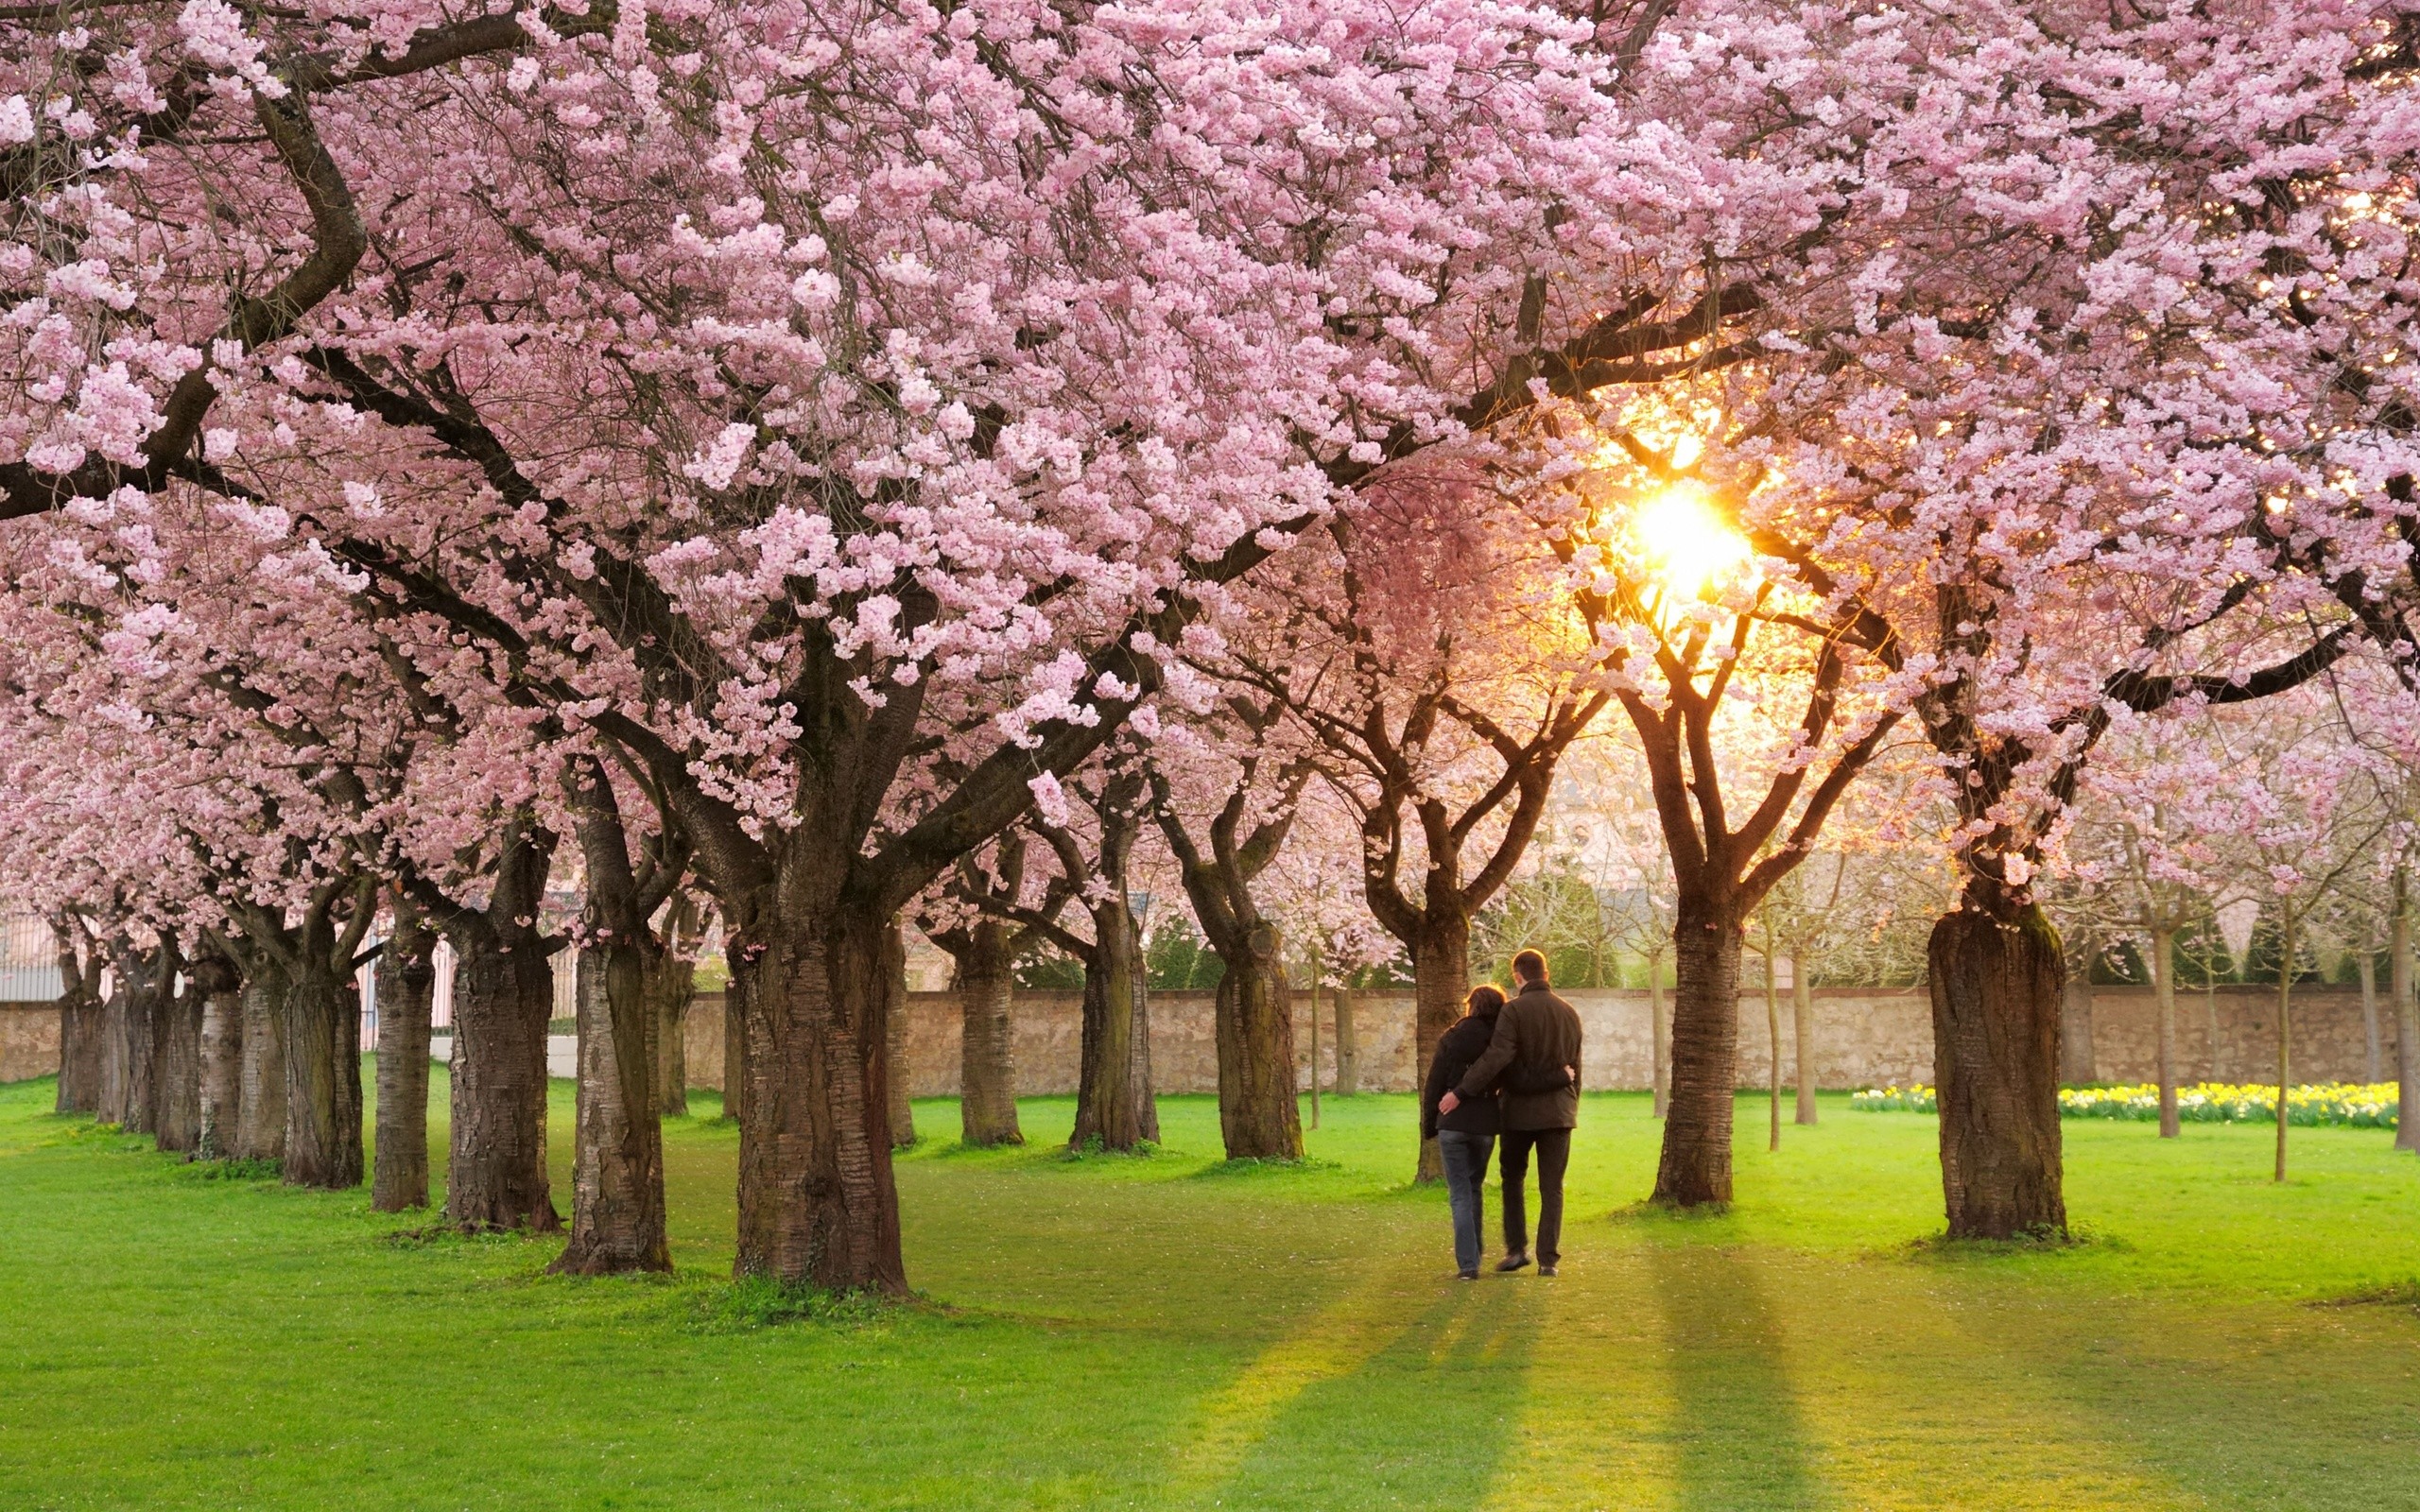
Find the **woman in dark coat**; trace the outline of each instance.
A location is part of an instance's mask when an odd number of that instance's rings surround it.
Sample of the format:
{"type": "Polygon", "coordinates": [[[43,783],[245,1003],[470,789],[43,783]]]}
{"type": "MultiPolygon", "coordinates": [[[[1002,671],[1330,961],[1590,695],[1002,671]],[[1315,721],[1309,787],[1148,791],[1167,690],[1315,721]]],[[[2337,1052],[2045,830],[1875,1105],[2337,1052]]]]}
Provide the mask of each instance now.
{"type": "Polygon", "coordinates": [[[1482,1185],[1500,1125],[1497,1098],[1491,1096],[1470,1100],[1441,1115],[1438,1103],[1489,1047],[1497,1016],[1507,1000],[1501,990],[1491,985],[1480,985],[1467,994],[1464,1016],[1443,1034],[1435,1051],[1423,1092],[1421,1121],[1422,1136],[1439,1140],[1451,1208],[1457,1265],[1461,1280],[1477,1280],[1482,1251],[1482,1185]]]}

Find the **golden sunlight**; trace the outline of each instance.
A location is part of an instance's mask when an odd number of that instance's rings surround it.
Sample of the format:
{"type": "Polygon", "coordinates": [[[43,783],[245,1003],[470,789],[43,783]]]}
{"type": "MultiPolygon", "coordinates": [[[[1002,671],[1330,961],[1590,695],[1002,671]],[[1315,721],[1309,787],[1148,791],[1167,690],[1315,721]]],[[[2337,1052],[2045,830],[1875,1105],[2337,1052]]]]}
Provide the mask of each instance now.
{"type": "Polygon", "coordinates": [[[1670,591],[1693,598],[1749,558],[1750,543],[1714,508],[1703,487],[1690,480],[1671,484],[1645,501],[1634,515],[1634,529],[1642,553],[1670,591]]]}

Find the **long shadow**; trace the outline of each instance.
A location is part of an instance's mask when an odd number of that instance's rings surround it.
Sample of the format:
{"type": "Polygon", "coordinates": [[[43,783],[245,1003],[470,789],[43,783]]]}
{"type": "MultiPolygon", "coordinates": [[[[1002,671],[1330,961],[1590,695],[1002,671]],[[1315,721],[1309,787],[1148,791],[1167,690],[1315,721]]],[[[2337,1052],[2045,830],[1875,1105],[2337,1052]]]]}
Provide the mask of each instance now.
{"type": "Polygon", "coordinates": [[[1224,1477],[1213,1485],[1173,1488],[1167,1505],[1283,1509],[1357,1505],[1463,1508],[1479,1505],[1518,1437],[1532,1353],[1540,1335],[1547,1299],[1535,1285],[1448,1283],[1456,1288],[1425,1307],[1404,1296],[1406,1314],[1392,1338],[1352,1366],[1306,1384],[1267,1419],[1224,1477]]]}
{"type": "Polygon", "coordinates": [[[1783,1330],[1751,1262],[1711,1246],[1656,1243],[1646,1246],[1645,1258],[1664,1326],[1674,1400],[1670,1433],[1676,1506],[1720,1512],[1766,1507],[1798,1509],[1827,1505],[1834,1498],[1813,1469],[1793,1387],[1783,1356],[1783,1330]]]}
{"type": "Polygon", "coordinates": [[[2331,1505],[2420,1509],[2420,1455],[2414,1454],[2410,1363],[2420,1335],[2406,1315],[2384,1310],[2331,1312],[2273,1299],[2090,1298],[2055,1307],[2004,1293],[1960,1311],[1974,1355],[2022,1376],[2081,1469],[2134,1492],[2136,1505],[2152,1495],[2216,1508],[2331,1505]]]}

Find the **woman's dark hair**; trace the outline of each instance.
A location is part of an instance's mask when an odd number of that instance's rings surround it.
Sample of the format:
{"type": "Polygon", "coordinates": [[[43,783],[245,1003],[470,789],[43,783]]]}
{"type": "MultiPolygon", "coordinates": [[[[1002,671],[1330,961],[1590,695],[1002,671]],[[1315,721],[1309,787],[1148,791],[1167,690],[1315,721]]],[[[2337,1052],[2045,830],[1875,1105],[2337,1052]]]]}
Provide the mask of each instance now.
{"type": "Polygon", "coordinates": [[[1471,989],[1466,998],[1465,1005],[1466,1013],[1472,1016],[1493,1017],[1506,1005],[1506,997],[1501,989],[1492,985],[1483,984],[1471,989]]]}

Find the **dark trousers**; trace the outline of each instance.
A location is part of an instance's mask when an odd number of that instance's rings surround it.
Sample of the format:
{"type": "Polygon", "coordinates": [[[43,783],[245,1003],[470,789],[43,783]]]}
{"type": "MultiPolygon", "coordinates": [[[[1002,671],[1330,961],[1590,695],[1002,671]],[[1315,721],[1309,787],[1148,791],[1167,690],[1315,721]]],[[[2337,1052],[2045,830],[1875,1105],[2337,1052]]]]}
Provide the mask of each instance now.
{"type": "Polygon", "coordinates": [[[1505,1246],[1507,1255],[1529,1252],[1525,1192],[1530,1151],[1536,1151],[1539,1180],[1539,1217],[1535,1260],[1547,1266],[1558,1263],[1564,1180],[1569,1157],[1572,1129],[1506,1130],[1501,1137],[1500,1169],[1505,1246]]]}

